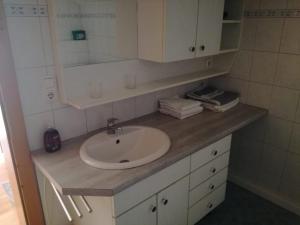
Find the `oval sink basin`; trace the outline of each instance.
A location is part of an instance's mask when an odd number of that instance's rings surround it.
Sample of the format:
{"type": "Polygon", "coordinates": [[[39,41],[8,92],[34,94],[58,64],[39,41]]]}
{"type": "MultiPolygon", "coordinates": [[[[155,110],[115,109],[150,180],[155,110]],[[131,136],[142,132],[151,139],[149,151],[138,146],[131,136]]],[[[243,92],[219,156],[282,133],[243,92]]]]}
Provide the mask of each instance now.
{"type": "Polygon", "coordinates": [[[93,167],[104,169],[126,169],[140,166],[151,162],[166,154],[169,149],[171,144],[170,139],[167,134],[160,130],[154,128],[139,126],[126,126],[122,128],[122,132],[118,135],[109,135],[105,132],[100,133],[90,138],[84,142],[80,149],[80,157],[84,162],[93,167]]]}

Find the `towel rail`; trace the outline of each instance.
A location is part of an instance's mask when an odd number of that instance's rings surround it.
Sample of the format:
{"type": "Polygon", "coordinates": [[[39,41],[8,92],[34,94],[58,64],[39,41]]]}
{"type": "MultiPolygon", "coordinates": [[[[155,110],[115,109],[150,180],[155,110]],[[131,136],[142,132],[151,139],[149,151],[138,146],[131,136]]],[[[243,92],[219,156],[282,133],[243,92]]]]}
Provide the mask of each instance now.
{"type": "Polygon", "coordinates": [[[68,210],[63,201],[61,196],[58,192],[54,184],[52,183],[51,182],[52,189],[53,187],[54,192],[60,203],[70,223],[71,222],[73,221],[73,220],[68,210]]]}
{"type": "Polygon", "coordinates": [[[72,196],[69,195],[67,196],[69,200],[71,203],[71,204],[73,207],[78,217],[82,217],[82,215],[80,211],[72,197],[72,196]]]}
{"type": "Polygon", "coordinates": [[[80,196],[80,198],[86,209],[90,214],[92,211],[92,209],[88,203],[85,197],[84,196],[80,196]]]}

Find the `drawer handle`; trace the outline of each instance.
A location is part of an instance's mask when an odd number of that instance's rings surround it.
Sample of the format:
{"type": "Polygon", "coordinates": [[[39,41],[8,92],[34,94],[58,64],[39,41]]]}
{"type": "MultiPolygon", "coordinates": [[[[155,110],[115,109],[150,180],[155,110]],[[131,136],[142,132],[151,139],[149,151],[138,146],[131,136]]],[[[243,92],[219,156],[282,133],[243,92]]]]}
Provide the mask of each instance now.
{"type": "Polygon", "coordinates": [[[157,207],[153,205],[150,207],[151,212],[153,212],[153,213],[157,211],[157,207]]]}
{"type": "Polygon", "coordinates": [[[212,153],[213,156],[217,156],[218,154],[218,150],[213,150],[212,153]]]}
{"type": "Polygon", "coordinates": [[[209,209],[213,208],[213,203],[209,202],[211,203],[208,203],[207,208],[209,208],[209,209]]]}
{"type": "Polygon", "coordinates": [[[214,190],[215,189],[215,185],[211,184],[210,183],[209,188],[210,190],[214,190]]]}
{"type": "Polygon", "coordinates": [[[217,169],[213,167],[209,170],[214,174],[215,172],[216,174],[217,169]]]}
{"type": "Polygon", "coordinates": [[[195,52],[196,48],[194,46],[190,46],[192,47],[189,47],[189,51],[191,52],[195,52]]]}
{"type": "Polygon", "coordinates": [[[168,203],[168,199],[163,198],[162,200],[162,204],[165,205],[169,204],[168,203]]]}

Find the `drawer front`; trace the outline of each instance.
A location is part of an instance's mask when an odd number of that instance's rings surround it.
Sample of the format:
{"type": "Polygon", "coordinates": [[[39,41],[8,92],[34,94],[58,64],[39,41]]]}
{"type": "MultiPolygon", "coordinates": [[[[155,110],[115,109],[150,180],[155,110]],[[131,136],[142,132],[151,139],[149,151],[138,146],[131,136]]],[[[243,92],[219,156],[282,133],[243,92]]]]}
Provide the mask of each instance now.
{"type": "Polygon", "coordinates": [[[195,224],[211,211],[219,205],[225,200],[226,186],[226,184],[224,184],[221,186],[213,192],[203,199],[196,204],[191,208],[189,210],[189,216],[188,223],[189,225],[193,225],[195,224]]]}
{"type": "Polygon", "coordinates": [[[226,182],[227,181],[228,169],[229,168],[225,168],[217,174],[208,180],[191,190],[189,194],[189,207],[191,207],[200,200],[210,193],[211,193],[226,182]]]}
{"type": "Polygon", "coordinates": [[[228,152],[225,153],[217,158],[211,162],[196,170],[190,175],[190,190],[194,188],[216,174],[223,169],[228,166],[229,161],[229,157],[230,153],[228,152]]]}
{"type": "Polygon", "coordinates": [[[185,176],[189,173],[190,165],[190,157],[186,157],[178,162],[147,178],[130,187],[119,193],[114,196],[114,217],[116,217],[139,203],[155,194],[161,190],[185,176]]]}
{"type": "MultiPolygon", "coordinates": [[[[154,225],[156,224],[157,216],[157,212],[153,210],[153,207],[157,207],[156,198],[156,196],[153,196],[153,197],[149,199],[117,218],[116,217],[115,224],[118,225],[142,225],[140,224],[147,225],[154,225]]],[[[97,224],[101,224],[102,220],[100,223],[95,223],[97,224]]]]}
{"type": "Polygon", "coordinates": [[[228,136],[220,140],[215,143],[208,146],[191,155],[191,171],[193,171],[196,169],[213,160],[224,153],[230,150],[231,142],[231,135],[228,136]]]}

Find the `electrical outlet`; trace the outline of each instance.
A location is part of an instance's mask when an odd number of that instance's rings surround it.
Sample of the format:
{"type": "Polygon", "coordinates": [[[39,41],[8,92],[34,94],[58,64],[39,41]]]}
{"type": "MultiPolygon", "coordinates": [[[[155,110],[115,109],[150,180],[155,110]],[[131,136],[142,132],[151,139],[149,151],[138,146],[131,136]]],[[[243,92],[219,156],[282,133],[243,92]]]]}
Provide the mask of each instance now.
{"type": "Polygon", "coordinates": [[[51,76],[47,77],[45,77],[44,80],[44,87],[46,94],[47,98],[49,101],[53,101],[56,97],[56,93],[57,93],[56,91],[55,78],[51,76]]]}

